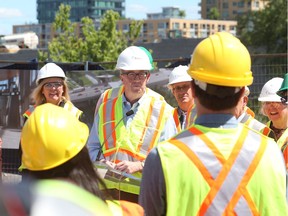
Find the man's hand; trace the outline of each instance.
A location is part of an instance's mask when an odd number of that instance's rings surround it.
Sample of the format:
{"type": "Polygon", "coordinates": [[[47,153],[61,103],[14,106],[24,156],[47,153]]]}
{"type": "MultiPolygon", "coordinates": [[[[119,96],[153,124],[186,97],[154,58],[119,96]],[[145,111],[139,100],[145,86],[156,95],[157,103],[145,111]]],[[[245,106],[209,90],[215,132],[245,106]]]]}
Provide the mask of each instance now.
{"type": "Polygon", "coordinates": [[[115,169],[117,170],[121,170],[119,171],[125,172],[129,174],[136,173],[134,172],[142,171],[143,168],[141,162],[139,161],[134,162],[130,161],[122,161],[117,164],[116,163],[115,169]]]}

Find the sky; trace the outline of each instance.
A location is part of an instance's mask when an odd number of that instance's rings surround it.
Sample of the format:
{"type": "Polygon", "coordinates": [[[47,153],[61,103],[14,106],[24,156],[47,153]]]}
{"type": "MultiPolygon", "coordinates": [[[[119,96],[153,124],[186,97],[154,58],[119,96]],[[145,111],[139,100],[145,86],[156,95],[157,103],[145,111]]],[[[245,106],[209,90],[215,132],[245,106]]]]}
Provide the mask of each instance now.
{"type": "MultiPolygon", "coordinates": [[[[168,7],[172,6],[181,8],[179,10],[185,10],[186,14],[186,19],[200,19],[200,16],[198,12],[201,9],[198,5],[201,0],[126,0],[125,3],[126,9],[125,13],[127,18],[140,19],[145,19],[147,13],[158,13],[162,12],[162,7],[168,7]]],[[[0,35],[7,35],[12,34],[12,25],[21,25],[28,24],[37,23],[36,0],[0,0],[0,35]]]]}

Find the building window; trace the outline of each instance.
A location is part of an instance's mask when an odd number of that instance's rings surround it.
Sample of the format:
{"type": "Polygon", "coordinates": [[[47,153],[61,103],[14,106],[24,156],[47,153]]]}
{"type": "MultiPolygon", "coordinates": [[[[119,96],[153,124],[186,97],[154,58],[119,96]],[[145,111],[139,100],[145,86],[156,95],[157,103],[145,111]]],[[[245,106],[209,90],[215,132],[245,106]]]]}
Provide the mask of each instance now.
{"type": "Polygon", "coordinates": [[[180,27],[179,23],[173,23],[173,29],[179,29],[180,27]]]}
{"type": "Polygon", "coordinates": [[[164,23],[160,22],[159,24],[158,22],[158,29],[165,29],[166,28],[166,24],[165,26],[166,23],[164,23]]]}
{"type": "Polygon", "coordinates": [[[240,2],[238,2],[238,7],[240,8],[244,8],[244,1],[240,2]]]}
{"type": "Polygon", "coordinates": [[[153,23],[148,23],[148,28],[149,30],[153,30],[153,23]]]}

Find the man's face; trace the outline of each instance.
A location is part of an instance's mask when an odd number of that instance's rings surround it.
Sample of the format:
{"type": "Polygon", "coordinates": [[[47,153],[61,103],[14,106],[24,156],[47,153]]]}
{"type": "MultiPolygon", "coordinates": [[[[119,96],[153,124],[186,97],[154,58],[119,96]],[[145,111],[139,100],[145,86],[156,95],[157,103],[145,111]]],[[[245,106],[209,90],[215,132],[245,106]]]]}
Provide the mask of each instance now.
{"type": "Polygon", "coordinates": [[[193,101],[191,86],[192,88],[191,81],[185,81],[187,82],[182,82],[176,83],[171,85],[172,92],[177,102],[179,107],[184,111],[187,111],[190,106],[191,108],[194,103],[194,99],[193,101]]]}
{"type": "Polygon", "coordinates": [[[138,70],[131,70],[127,71],[123,70],[122,69],[120,77],[122,82],[125,87],[125,91],[128,91],[129,93],[138,94],[140,95],[145,93],[147,83],[150,77],[150,73],[148,71],[138,70]]]}

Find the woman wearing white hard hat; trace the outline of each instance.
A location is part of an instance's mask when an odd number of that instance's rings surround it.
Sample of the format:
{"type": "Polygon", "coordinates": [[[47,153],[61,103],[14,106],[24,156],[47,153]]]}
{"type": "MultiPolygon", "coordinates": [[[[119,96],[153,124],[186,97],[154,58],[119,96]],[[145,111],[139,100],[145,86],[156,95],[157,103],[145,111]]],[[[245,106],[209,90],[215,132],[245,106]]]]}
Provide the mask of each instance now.
{"type": "Polygon", "coordinates": [[[82,111],[75,107],[70,101],[69,91],[68,86],[66,81],[66,77],[64,72],[59,66],[54,63],[48,63],[42,67],[38,73],[36,81],[36,87],[32,93],[32,99],[35,105],[27,110],[23,115],[26,120],[30,116],[34,109],[34,107],[45,103],[49,103],[60,106],[66,109],[74,114],[78,118],[80,118],[82,114],[82,111]]]}
{"type": "MultiPolygon", "coordinates": [[[[283,153],[283,148],[287,142],[288,132],[288,109],[286,104],[281,103],[281,97],[277,95],[277,91],[280,89],[283,79],[278,77],[270,79],[268,82],[266,82],[262,89],[258,100],[262,102],[261,109],[262,114],[268,117],[269,121],[267,124],[271,130],[272,129],[275,134],[275,140],[283,153]]],[[[286,167],[288,170],[288,158],[285,158],[286,167]]]]}
{"type": "MultiPolygon", "coordinates": [[[[39,70],[38,75],[36,81],[36,87],[32,93],[32,100],[35,106],[31,106],[23,115],[25,123],[36,107],[42,104],[49,103],[62,107],[66,110],[72,113],[76,118],[81,119],[83,112],[73,105],[71,101],[70,101],[68,85],[67,86],[66,77],[64,71],[60,67],[54,63],[47,63],[39,70]]],[[[21,142],[19,146],[19,151],[20,157],[22,157],[21,142]]],[[[21,166],[18,170],[22,170],[25,167],[21,166]]]]}

